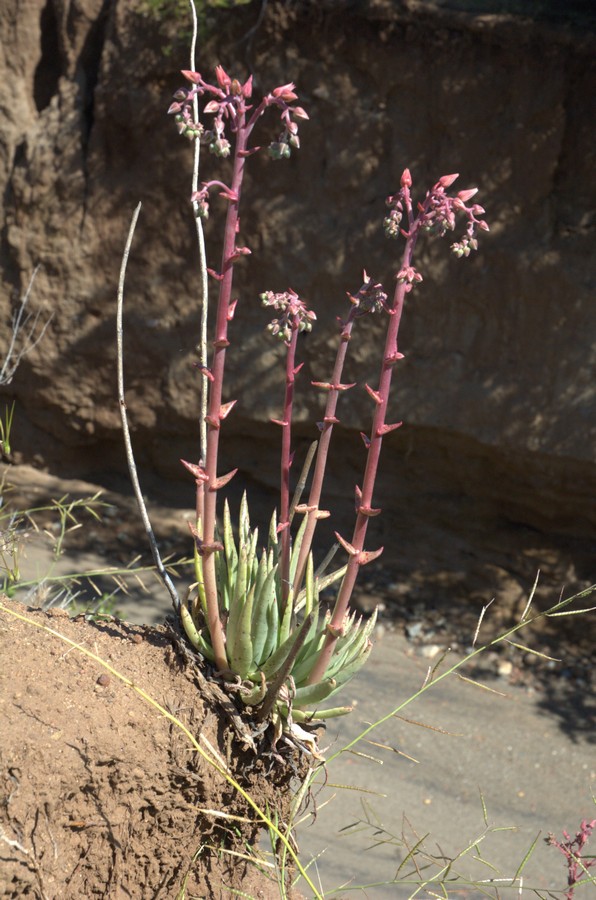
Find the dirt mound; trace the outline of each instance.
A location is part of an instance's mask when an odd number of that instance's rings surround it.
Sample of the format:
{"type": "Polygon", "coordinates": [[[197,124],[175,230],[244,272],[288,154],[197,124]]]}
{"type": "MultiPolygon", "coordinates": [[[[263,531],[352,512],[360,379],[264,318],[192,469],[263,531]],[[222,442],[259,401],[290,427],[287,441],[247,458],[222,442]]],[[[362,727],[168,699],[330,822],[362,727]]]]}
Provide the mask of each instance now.
{"type": "Polygon", "coordinates": [[[53,610],[53,617],[4,599],[0,608],[0,655],[3,660],[0,693],[3,725],[0,734],[1,799],[0,804],[0,895],[5,898],[118,898],[229,897],[235,889],[264,900],[279,896],[279,887],[245,858],[256,845],[261,827],[257,816],[235,788],[194,749],[186,735],[139,694],[96,661],[39,626],[48,626],[102,659],[180,719],[208,753],[215,754],[263,809],[277,810],[283,818],[291,799],[289,766],[277,766],[243,747],[229,719],[197,683],[197,670],[179,657],[165,628],[134,627],[118,621],[92,622],[80,617],[70,620],[63,610],[53,610]],[[220,810],[235,818],[222,819],[212,813],[220,810]]]}

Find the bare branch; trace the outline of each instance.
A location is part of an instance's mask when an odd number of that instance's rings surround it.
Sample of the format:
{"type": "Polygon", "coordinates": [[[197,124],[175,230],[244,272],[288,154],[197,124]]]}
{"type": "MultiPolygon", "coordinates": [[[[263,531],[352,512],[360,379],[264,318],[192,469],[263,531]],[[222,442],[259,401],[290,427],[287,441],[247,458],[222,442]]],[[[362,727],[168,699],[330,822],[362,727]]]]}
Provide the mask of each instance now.
{"type": "Polygon", "coordinates": [[[130,476],[141,517],[149,542],[152,554],[157,570],[171,597],[175,612],[178,614],[181,605],[178,593],[163,563],[150,521],[140,486],[131,440],[124,396],[123,343],[123,306],[126,269],[133,237],[141,207],[140,202],[134,211],[122,259],[118,289],[117,318],[117,358],[118,380],[118,398],[124,436],[126,455],[130,476]]]}
{"type": "Polygon", "coordinates": [[[35,278],[41,266],[37,265],[34,270],[25,293],[13,317],[11,340],[0,371],[0,385],[10,385],[15,373],[23,358],[33,350],[43,337],[47,328],[53,317],[53,312],[37,330],[41,315],[41,310],[34,313],[27,312],[27,306],[31,293],[35,278]],[[17,349],[19,342],[21,346],[17,349]]]}

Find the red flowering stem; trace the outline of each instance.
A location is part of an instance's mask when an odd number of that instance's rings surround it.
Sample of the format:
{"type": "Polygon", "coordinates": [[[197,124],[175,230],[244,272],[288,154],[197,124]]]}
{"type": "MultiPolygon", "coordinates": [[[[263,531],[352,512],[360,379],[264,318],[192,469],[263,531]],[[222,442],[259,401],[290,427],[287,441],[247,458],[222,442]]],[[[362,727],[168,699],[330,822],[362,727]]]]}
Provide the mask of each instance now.
{"type": "Polygon", "coordinates": [[[296,597],[303,582],[308,556],[311,548],[318,519],[319,506],[320,502],[333,427],[337,422],[336,413],[340,384],[354,321],[353,317],[355,310],[353,307],[347,320],[342,326],[339,346],[337,352],[323,420],[321,424],[321,434],[318,444],[317,452],[307,507],[307,521],[297,564],[294,587],[296,597]]]}
{"type": "Polygon", "coordinates": [[[235,247],[239,218],[239,207],[245,162],[244,153],[249,132],[245,125],[245,112],[239,109],[237,125],[231,190],[236,197],[228,205],[225,227],[221,274],[215,329],[214,350],[207,420],[207,438],[205,462],[205,470],[208,478],[203,503],[203,517],[202,521],[204,550],[203,571],[207,610],[207,624],[215,657],[216,666],[221,672],[228,668],[223,627],[220,619],[215,564],[212,546],[215,540],[217,485],[217,468],[226,349],[229,344],[227,336],[231,301],[235,247]]]}
{"type": "Polygon", "coordinates": [[[280,520],[279,525],[281,549],[280,557],[281,561],[280,571],[282,590],[282,615],[285,610],[290,588],[289,580],[291,547],[289,514],[290,502],[290,470],[292,458],[291,447],[291,428],[294,392],[295,377],[300,367],[296,368],[295,363],[297,340],[299,332],[298,322],[294,321],[290,339],[287,344],[286,363],[286,382],[283,418],[279,423],[282,428],[281,464],[280,505],[280,520]]]}
{"type": "MultiPolygon", "coordinates": [[[[405,297],[410,285],[398,280],[390,313],[378,388],[376,392],[378,399],[374,413],[366,464],[356,521],[351,542],[351,552],[335,605],[325,641],[309,677],[309,683],[316,683],[324,677],[338,639],[341,635],[347,611],[360,566],[368,561],[363,551],[369,517],[375,512],[372,508],[373,490],[377,473],[383,437],[386,432],[386,416],[394,365],[398,358],[398,335],[405,297]]],[[[402,270],[411,265],[418,230],[415,224],[408,235],[402,261],[402,270]]]]}

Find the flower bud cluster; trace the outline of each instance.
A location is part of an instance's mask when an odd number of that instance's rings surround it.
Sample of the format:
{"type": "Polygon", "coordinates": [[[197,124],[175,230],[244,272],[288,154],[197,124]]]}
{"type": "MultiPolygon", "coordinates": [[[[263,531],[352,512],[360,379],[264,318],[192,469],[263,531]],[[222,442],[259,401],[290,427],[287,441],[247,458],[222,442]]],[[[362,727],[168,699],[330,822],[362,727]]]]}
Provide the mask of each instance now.
{"type": "Polygon", "coordinates": [[[286,159],[291,156],[291,149],[300,149],[300,140],[297,133],[297,124],[292,122],[291,125],[296,128],[296,132],[292,132],[286,129],[279,137],[278,142],[273,142],[269,145],[268,150],[269,155],[273,160],[286,159]]]}
{"type": "Polygon", "coordinates": [[[196,217],[201,219],[207,221],[209,217],[208,187],[204,186],[201,190],[192,194],[191,201],[196,204],[195,211],[196,217]]]}
{"type": "Polygon", "coordinates": [[[272,320],[266,329],[273,335],[286,343],[290,341],[293,331],[311,331],[313,321],[317,319],[314,311],[308,309],[306,305],[292,289],[278,294],[268,290],[260,295],[263,306],[268,306],[282,313],[281,317],[272,320]]]}
{"type": "Polygon", "coordinates": [[[308,115],[302,107],[293,107],[288,104],[299,98],[294,89],[295,85],[290,83],[277,88],[265,98],[265,105],[277,105],[282,109],[281,118],[284,125],[284,129],[277,141],[271,142],[268,148],[269,156],[274,160],[286,159],[290,157],[292,149],[299,149],[300,145],[298,134],[298,124],[294,119],[309,119],[308,115]]]}
{"type": "MultiPolygon", "coordinates": [[[[448,196],[447,191],[458,177],[457,174],[443,176],[426,195],[425,200],[418,205],[418,214],[414,219],[410,194],[412,182],[410,172],[406,169],[401,180],[401,187],[398,193],[387,198],[386,204],[391,210],[384,220],[385,234],[389,237],[397,237],[400,232],[407,237],[417,229],[441,237],[455,229],[457,216],[462,216],[467,219],[466,233],[462,239],[451,246],[452,252],[458,257],[468,256],[478,245],[476,234],[477,229],[488,231],[489,227],[485,221],[476,217],[484,213],[484,208],[477,204],[467,205],[467,203],[477,192],[476,188],[460,191],[454,196],[448,196]],[[406,210],[408,215],[409,231],[401,229],[401,221],[406,210]]],[[[397,274],[398,280],[412,285],[421,278],[409,277],[410,273],[403,271],[397,274]]]]}
{"type": "Polygon", "coordinates": [[[451,249],[455,256],[459,258],[463,256],[468,257],[471,251],[478,249],[478,242],[476,238],[472,238],[464,237],[460,242],[456,242],[451,245],[451,249]]]}
{"type": "Polygon", "coordinates": [[[348,295],[355,308],[351,314],[355,317],[359,317],[371,313],[379,312],[383,309],[387,309],[387,303],[388,297],[381,283],[375,283],[364,269],[363,276],[363,284],[355,295],[348,295]]]}
{"type": "MultiPolygon", "coordinates": [[[[398,200],[398,204],[393,208],[390,211],[383,221],[383,224],[386,237],[395,239],[400,235],[400,227],[403,216],[400,204],[398,200]]],[[[391,197],[386,200],[388,206],[393,199],[392,197],[391,197]]]]}
{"type": "Polygon", "coordinates": [[[198,139],[209,146],[209,150],[217,156],[225,158],[231,154],[231,145],[224,135],[226,119],[235,122],[240,108],[246,109],[246,101],[252,94],[252,77],[243,86],[235,79],[231,79],[220,65],[215,69],[217,85],[208,84],[198,72],[186,71],[181,72],[191,84],[191,88],[182,88],[176,91],[168,113],[174,115],[179,132],[192,140],[198,139]],[[203,109],[204,113],[214,113],[215,117],[212,129],[206,130],[200,123],[195,122],[193,104],[194,98],[202,98],[205,94],[211,97],[203,109]]]}
{"type": "MultiPolygon", "coordinates": [[[[226,124],[230,123],[234,131],[240,112],[246,113],[252,108],[246,103],[252,94],[252,75],[243,85],[236,79],[231,79],[220,65],[216,69],[217,86],[207,83],[198,72],[182,71],[183,76],[192,84],[190,88],[180,88],[174,95],[174,101],[167,112],[174,115],[179,132],[191,140],[198,139],[209,147],[210,152],[224,159],[231,155],[231,144],[225,135],[226,124]],[[216,114],[211,129],[205,129],[201,123],[195,121],[193,106],[194,98],[202,98],[205,94],[210,97],[203,110],[204,114],[216,114]]],[[[257,110],[257,115],[271,105],[281,108],[281,117],[284,128],[277,141],[272,142],[269,147],[269,155],[274,159],[290,158],[291,150],[300,148],[297,119],[309,119],[303,108],[289,105],[298,98],[292,82],[276,88],[266,96],[257,110]]]]}
{"type": "Polygon", "coordinates": [[[422,282],[423,278],[421,274],[412,266],[407,266],[398,271],[396,278],[399,283],[406,283],[410,291],[414,284],[422,282]]]}

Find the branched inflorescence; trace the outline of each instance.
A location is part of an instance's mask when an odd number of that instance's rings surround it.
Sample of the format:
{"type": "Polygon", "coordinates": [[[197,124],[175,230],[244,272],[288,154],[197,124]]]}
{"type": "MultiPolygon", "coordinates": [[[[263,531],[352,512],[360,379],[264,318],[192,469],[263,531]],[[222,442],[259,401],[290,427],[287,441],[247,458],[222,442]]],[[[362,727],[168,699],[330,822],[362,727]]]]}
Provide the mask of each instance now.
{"type": "Polygon", "coordinates": [[[575,888],[582,879],[588,874],[588,870],[596,865],[596,856],[588,857],[584,855],[585,848],[596,825],[596,819],[589,822],[585,820],[581,821],[580,829],[573,838],[567,831],[563,831],[564,841],[559,841],[554,834],[549,834],[546,840],[548,845],[556,847],[565,857],[568,871],[568,889],[565,894],[566,900],[573,900],[575,893],[575,888]]]}
{"type": "Polygon", "coordinates": [[[384,548],[364,549],[368,521],[382,511],[373,505],[373,492],[383,437],[402,425],[386,421],[393,369],[403,356],[398,347],[398,334],[405,297],[423,279],[412,263],[418,235],[427,232],[441,237],[454,230],[458,216],[466,221],[465,236],[451,247],[456,256],[466,256],[477,247],[476,230],[488,230],[480,205],[467,206],[476,189],[447,194],[457,175],[442,177],[415,208],[411,202],[411,173],[404,171],[399,192],[387,199],[386,235],[406,239],[391,300],[381,284],[364,272],[361,287],[348,295],[347,315],[339,320],[339,341],[330,380],[311,383],[326,396],[306,502],[300,502],[305,476],[290,503],[291,440],[295,382],[302,365],[295,363],[299,333],[310,331],[317,316],[294,290],[262,292],[261,303],[277,312],[267,330],[285,345],[285,387],[282,415],[273,421],[282,428],[279,507],[271,522],[267,545],[259,553],[257,529],[251,529],[247,501],[242,502],[237,540],[226,503],[222,533],[216,524],[216,496],[237,470],[219,476],[217,466],[220,426],[236,402],[223,402],[224,366],[229,342],[228,329],[238,301],[231,299],[233,268],[251,250],[237,243],[240,199],[246,159],[261,148],[248,144],[257,121],[270,108],[279,111],[283,129],[269,144],[269,157],[283,160],[299,147],[298,121],[308,119],[291,83],[276,88],[254,107],[247,102],[252,98],[252,77],[242,84],[217,66],[215,84],[207,83],[198,72],[182,72],[191,86],[178,91],[170,108],[181,134],[206,145],[215,156],[233,160],[230,184],[218,180],[206,181],[191,197],[197,216],[208,218],[210,190],[216,189],[228,203],[220,271],[208,270],[219,286],[210,365],[201,367],[208,389],[204,459],[185,465],[195,478],[197,492],[196,521],[191,528],[195,544],[196,596],[180,611],[188,638],[226,680],[235,684],[242,699],[260,719],[273,718],[276,739],[283,733],[308,742],[298,723],[311,723],[350,711],[348,707],[321,710],[320,705],[352,677],[369,657],[375,615],[364,624],[349,608],[359,568],[377,558],[384,548]],[[338,398],[355,386],[341,379],[355,324],[369,313],[384,316],[385,334],[378,385],[364,385],[373,405],[372,428],[362,435],[367,455],[362,485],[355,488],[356,520],[351,538],[335,534],[347,557],[347,563],[329,574],[325,565],[315,572],[312,549],[317,522],[330,514],[319,506],[334,425],[338,424],[338,398]],[[334,581],[340,584],[334,609],[324,614],[319,609],[319,592],[334,581]],[[213,117],[209,128],[194,118],[195,98],[206,100],[202,114],[213,117]],[[303,516],[299,528],[292,534],[293,516],[303,516]]]}

